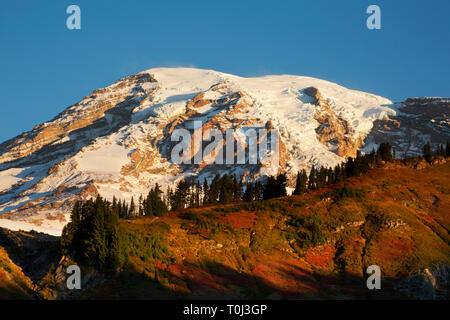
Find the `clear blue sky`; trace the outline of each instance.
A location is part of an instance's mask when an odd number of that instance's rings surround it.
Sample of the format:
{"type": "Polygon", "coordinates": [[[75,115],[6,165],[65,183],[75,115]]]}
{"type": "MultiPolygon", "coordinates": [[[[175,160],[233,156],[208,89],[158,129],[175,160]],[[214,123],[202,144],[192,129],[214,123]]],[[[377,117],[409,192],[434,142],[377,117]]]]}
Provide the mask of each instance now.
{"type": "Polygon", "coordinates": [[[22,1],[2,0],[0,12],[0,92],[1,96],[0,141],[3,141],[50,119],[97,88],[106,86],[120,78],[152,67],[169,66],[191,66],[211,69],[243,76],[257,76],[267,74],[292,74],[316,77],[339,83],[344,86],[381,95],[397,102],[411,96],[450,96],[450,1],[446,0],[389,0],[301,1],[230,0],[224,1],[169,1],[98,1],[94,0],[22,1]],[[366,29],[366,8],[372,4],[380,5],[382,15],[382,29],[373,31],[366,29]],[[66,9],[72,3],[81,7],[82,29],[69,31],[66,27],[66,9]]]}

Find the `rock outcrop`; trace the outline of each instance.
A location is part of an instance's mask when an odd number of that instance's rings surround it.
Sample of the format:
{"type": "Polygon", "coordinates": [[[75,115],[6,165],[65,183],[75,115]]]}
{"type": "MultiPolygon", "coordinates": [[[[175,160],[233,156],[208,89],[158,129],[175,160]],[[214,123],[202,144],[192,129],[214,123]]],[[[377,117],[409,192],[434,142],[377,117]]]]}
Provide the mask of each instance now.
{"type": "Polygon", "coordinates": [[[441,264],[438,265],[415,272],[408,276],[398,281],[396,285],[396,289],[412,299],[421,300],[449,300],[450,270],[450,266],[441,264]]]}
{"type": "Polygon", "coordinates": [[[350,156],[354,157],[358,149],[362,144],[361,138],[356,137],[348,121],[337,115],[331,108],[327,101],[322,96],[319,90],[314,87],[307,87],[303,92],[313,98],[313,102],[318,108],[314,115],[314,118],[319,124],[316,130],[318,140],[323,144],[328,146],[339,156],[345,158],[350,156]]]}

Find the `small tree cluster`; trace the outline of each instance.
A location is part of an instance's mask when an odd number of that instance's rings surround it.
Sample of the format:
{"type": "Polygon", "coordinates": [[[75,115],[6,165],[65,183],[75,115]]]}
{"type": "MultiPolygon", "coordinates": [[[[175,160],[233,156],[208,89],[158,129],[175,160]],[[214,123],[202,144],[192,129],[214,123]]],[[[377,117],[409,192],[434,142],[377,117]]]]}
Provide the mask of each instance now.
{"type": "Polygon", "coordinates": [[[371,153],[364,155],[359,151],[357,152],[356,157],[349,157],[346,162],[337,165],[333,168],[327,168],[323,166],[319,168],[312,167],[308,176],[305,169],[297,173],[296,186],[293,194],[297,195],[302,194],[310,190],[316,190],[325,186],[341,182],[350,177],[364,175],[370,168],[370,167],[382,161],[387,162],[394,161],[392,146],[388,143],[382,143],[376,152],[374,149],[371,153]]]}
{"type": "Polygon", "coordinates": [[[77,201],[74,206],[71,215],[71,222],[64,227],[62,235],[60,239],[60,247],[63,254],[73,254],[75,260],[82,265],[93,266],[103,271],[111,271],[123,265],[127,258],[127,252],[126,239],[122,230],[119,224],[119,216],[117,210],[113,210],[111,203],[98,196],[96,200],[81,201],[77,201]]]}
{"type": "Polygon", "coordinates": [[[168,212],[168,207],[166,202],[163,198],[163,192],[160,187],[158,183],[150,189],[148,195],[144,198],[140,196],[137,204],[136,204],[133,196],[129,204],[124,200],[117,200],[114,196],[112,203],[112,210],[117,213],[120,218],[128,219],[133,218],[140,216],[162,216],[168,212]]]}
{"type": "Polygon", "coordinates": [[[269,176],[264,187],[263,192],[263,199],[269,199],[273,198],[286,196],[287,194],[286,190],[287,178],[285,174],[279,174],[277,177],[269,176]]]}
{"type": "Polygon", "coordinates": [[[447,142],[445,148],[443,144],[436,145],[436,149],[434,153],[432,150],[431,144],[432,143],[428,142],[424,145],[423,150],[423,157],[424,157],[426,161],[430,162],[437,158],[438,157],[446,157],[444,158],[450,157],[450,142],[447,142]]]}
{"type": "Polygon", "coordinates": [[[163,193],[158,183],[156,183],[155,187],[151,188],[146,198],[144,199],[141,198],[139,202],[139,213],[148,216],[155,216],[160,217],[168,212],[168,208],[165,202],[162,197],[163,193]]]}
{"type": "Polygon", "coordinates": [[[254,182],[250,182],[246,184],[245,192],[244,192],[242,200],[246,202],[256,201],[260,201],[261,199],[262,191],[264,190],[264,186],[258,181],[254,182]]]}
{"type": "Polygon", "coordinates": [[[193,207],[210,204],[226,204],[235,201],[241,201],[243,194],[243,185],[240,179],[235,176],[225,175],[221,176],[217,174],[210,183],[205,179],[203,184],[192,179],[184,180],[179,181],[174,190],[169,189],[168,194],[168,200],[172,210],[179,210],[184,208],[193,207]]]}

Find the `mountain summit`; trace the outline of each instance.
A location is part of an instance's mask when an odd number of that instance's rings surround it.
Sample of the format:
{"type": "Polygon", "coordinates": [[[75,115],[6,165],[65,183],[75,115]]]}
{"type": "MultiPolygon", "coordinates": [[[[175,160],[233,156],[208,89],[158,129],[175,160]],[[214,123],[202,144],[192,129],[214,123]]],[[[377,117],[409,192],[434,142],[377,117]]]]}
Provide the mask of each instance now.
{"type": "MultiPolygon", "coordinates": [[[[0,144],[0,226],[15,229],[34,229],[51,234],[59,235],[68,218],[74,200],[99,194],[108,199],[114,197],[128,200],[146,194],[151,186],[158,182],[164,189],[180,180],[192,177],[200,181],[212,179],[216,174],[234,174],[247,182],[281,172],[292,178],[298,170],[316,165],[332,166],[355,154],[358,150],[369,151],[379,142],[390,141],[399,156],[412,156],[420,154],[422,146],[429,139],[433,143],[446,143],[450,135],[448,115],[450,98],[411,98],[402,103],[393,103],[389,100],[372,94],[351,90],[330,82],[314,78],[286,75],[245,78],[214,71],[189,68],[157,68],[145,71],[120,80],[105,88],[95,90],[76,104],[67,108],[52,120],[36,126],[32,130],[0,144]],[[280,165],[275,167],[267,163],[251,164],[249,157],[241,164],[221,164],[204,162],[204,156],[217,156],[217,149],[203,148],[200,162],[175,163],[171,158],[174,148],[180,141],[172,137],[176,130],[194,133],[198,128],[205,132],[213,128],[224,135],[229,130],[233,130],[235,139],[248,148],[249,140],[239,133],[261,128],[279,136],[278,160],[280,165]]],[[[221,149],[229,148],[230,140],[224,139],[221,149]]],[[[236,155],[233,141],[232,158],[236,155]]],[[[259,138],[257,144],[261,146],[262,142],[259,138]]]]}

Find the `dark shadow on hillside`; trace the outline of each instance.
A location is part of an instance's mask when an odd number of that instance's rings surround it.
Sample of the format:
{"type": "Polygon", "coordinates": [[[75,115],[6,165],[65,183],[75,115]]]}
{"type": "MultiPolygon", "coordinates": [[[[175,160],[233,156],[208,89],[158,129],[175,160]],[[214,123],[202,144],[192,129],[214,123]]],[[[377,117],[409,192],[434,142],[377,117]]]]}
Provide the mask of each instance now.
{"type": "Polygon", "coordinates": [[[59,238],[45,234],[32,231],[33,232],[16,232],[1,228],[0,229],[0,246],[4,248],[13,263],[22,268],[23,273],[35,283],[41,279],[50,269],[52,265],[58,262],[58,242],[59,238]]]}
{"type": "Polygon", "coordinates": [[[369,290],[366,286],[366,279],[350,274],[341,277],[336,274],[321,275],[312,273],[297,266],[287,265],[270,271],[271,275],[261,276],[248,272],[240,272],[225,265],[214,261],[202,262],[202,268],[195,264],[186,264],[189,270],[195,270],[195,272],[182,277],[173,273],[167,273],[167,277],[175,282],[185,281],[191,293],[182,295],[174,293],[174,297],[185,299],[205,299],[218,300],[239,299],[250,300],[254,299],[297,300],[321,300],[326,299],[337,300],[350,299],[354,300],[369,299],[402,299],[406,298],[392,289],[393,280],[384,278],[382,282],[385,287],[381,290],[369,290]],[[278,278],[291,279],[296,285],[290,284],[283,287],[271,281],[272,273],[276,274],[278,278]]]}

